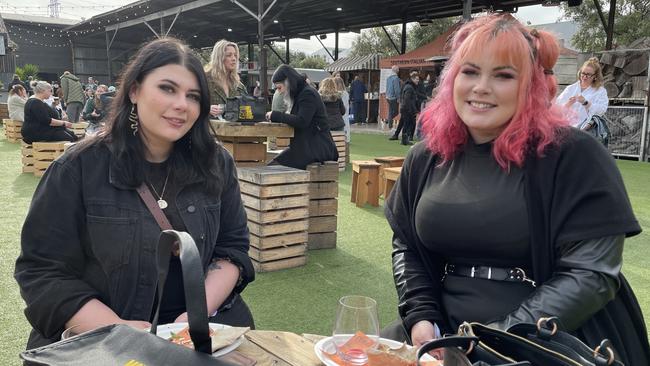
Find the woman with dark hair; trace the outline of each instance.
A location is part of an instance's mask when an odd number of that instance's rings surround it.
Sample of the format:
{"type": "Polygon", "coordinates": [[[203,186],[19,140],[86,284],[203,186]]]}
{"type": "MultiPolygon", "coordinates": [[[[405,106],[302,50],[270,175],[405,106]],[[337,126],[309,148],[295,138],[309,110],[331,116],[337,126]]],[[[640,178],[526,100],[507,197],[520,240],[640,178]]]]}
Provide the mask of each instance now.
{"type": "Polygon", "coordinates": [[[560,108],[552,104],[557,85],[552,70],[560,53],[557,41],[550,33],[526,28],[509,15],[493,15],[478,18],[464,25],[454,36],[451,57],[447,65],[436,97],[423,113],[425,140],[410,150],[395,187],[386,202],[386,215],[393,232],[393,272],[398,296],[399,324],[385,330],[384,335],[406,339],[418,346],[445,333],[455,333],[462,321],[479,322],[504,330],[518,323],[536,323],[540,317],[557,316],[562,327],[594,348],[604,339],[611,340],[617,358],[626,365],[650,365],[650,350],[643,316],[631,289],[621,273],[624,238],[639,234],[641,229],[634,215],[619,172],[612,158],[600,143],[585,133],[570,127],[560,108]]]}
{"type": "Polygon", "coordinates": [[[269,164],[278,164],[304,170],[308,164],[315,162],[336,161],[338,157],[337,149],[331,136],[324,104],[316,90],[307,84],[305,78],[298,73],[295,69],[287,65],[280,65],[273,75],[272,80],[276,87],[276,92],[283,93],[288,113],[274,111],[266,113],[266,119],[273,122],[286,123],[294,128],[294,135],[288,147],[269,164]]]}
{"type": "Polygon", "coordinates": [[[33,142],[70,141],[76,141],[78,137],[69,129],[72,125],[71,123],[60,119],[61,118],[53,108],[46,104],[45,100],[49,99],[52,95],[52,87],[49,83],[42,81],[37,81],[33,87],[34,93],[34,97],[27,100],[24,110],[24,122],[21,131],[22,137],[25,142],[29,144],[33,142]]]}
{"type": "MultiPolygon", "coordinates": [[[[69,150],[49,167],[37,188],[22,231],[21,244],[22,250],[15,267],[15,276],[26,304],[25,314],[33,328],[27,348],[56,342],[64,329],[75,327],[76,333],[109,324],[123,323],[139,328],[148,327],[153,315],[157,280],[156,247],[161,229],[135,189],[149,190],[174,229],[188,232],[197,244],[205,274],[206,305],[212,322],[253,327],[253,317],[239,294],[255,276],[248,254],[249,243],[246,216],[242,204],[233,160],[224,148],[216,143],[209,126],[210,102],[207,81],[200,62],[188,47],[177,40],[166,38],[150,42],[140,49],[125,69],[105,130],[69,150]]],[[[172,256],[160,311],[160,323],[187,321],[180,263],[178,257],[172,256]]]]}

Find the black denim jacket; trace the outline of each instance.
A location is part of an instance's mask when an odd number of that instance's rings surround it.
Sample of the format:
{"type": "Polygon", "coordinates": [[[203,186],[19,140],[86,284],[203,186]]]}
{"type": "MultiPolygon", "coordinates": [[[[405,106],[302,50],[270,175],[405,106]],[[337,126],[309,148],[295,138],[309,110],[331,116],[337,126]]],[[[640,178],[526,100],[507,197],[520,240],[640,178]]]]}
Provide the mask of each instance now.
{"type": "MultiPolygon", "coordinates": [[[[107,146],[94,146],[75,156],[66,154],[53,163],[39,183],[23,227],[21,241],[22,251],[16,263],[15,276],[26,304],[25,315],[38,335],[33,333],[28,346],[47,343],[58,339],[67,321],[90,299],[96,298],[114,310],[121,318],[135,320],[150,320],[157,281],[155,255],[160,228],[134,189],[118,181],[109,168],[111,156],[107,146]]],[[[224,186],[220,196],[206,195],[198,182],[184,182],[176,198],[176,203],[187,230],[196,242],[205,272],[213,258],[228,258],[242,269],[240,282],[234,292],[240,292],[255,276],[248,254],[249,236],[245,212],[242,203],[233,159],[220,147],[225,163],[221,170],[224,176],[224,186]]]]}

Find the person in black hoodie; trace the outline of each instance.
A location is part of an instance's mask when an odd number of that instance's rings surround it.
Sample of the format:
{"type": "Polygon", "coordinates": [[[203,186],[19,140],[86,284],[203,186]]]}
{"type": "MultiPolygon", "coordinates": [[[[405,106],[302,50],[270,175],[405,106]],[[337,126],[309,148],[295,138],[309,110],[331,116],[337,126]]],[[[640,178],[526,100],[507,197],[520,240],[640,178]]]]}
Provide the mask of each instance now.
{"type": "Polygon", "coordinates": [[[419,83],[419,73],[416,71],[412,71],[402,90],[400,108],[400,122],[394,134],[389,140],[397,140],[399,136],[400,132],[402,132],[401,145],[412,145],[411,139],[414,133],[415,128],[416,114],[419,113],[419,100],[417,90],[417,86],[419,83]]]}
{"type": "Polygon", "coordinates": [[[346,113],[346,109],[342,100],[341,94],[337,89],[336,83],[333,78],[327,78],[322,80],[319,86],[319,93],[325,106],[328,118],[330,130],[335,131],[343,131],[345,126],[343,119],[343,115],[346,113]]]}
{"type": "Polygon", "coordinates": [[[293,68],[287,65],[280,65],[273,74],[272,81],[276,87],[276,91],[283,92],[288,113],[274,111],[266,113],[266,119],[272,122],[286,123],[294,128],[294,136],[291,140],[289,147],[268,164],[273,165],[282,165],[304,170],[308,164],[315,162],[338,161],[338,152],[331,136],[325,107],[317,91],[306,83],[305,79],[293,68]]]}

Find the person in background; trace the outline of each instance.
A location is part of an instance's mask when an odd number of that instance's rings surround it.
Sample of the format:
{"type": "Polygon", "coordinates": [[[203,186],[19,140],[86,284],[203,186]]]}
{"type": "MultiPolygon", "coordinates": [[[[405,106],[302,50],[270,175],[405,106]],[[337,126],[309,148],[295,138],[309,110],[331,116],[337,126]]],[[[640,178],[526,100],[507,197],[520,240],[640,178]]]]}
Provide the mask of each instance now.
{"type": "Polygon", "coordinates": [[[33,85],[34,79],[33,81],[33,76],[28,76],[27,80],[25,80],[24,84],[28,97],[32,96],[34,94],[33,89],[33,85]]]}
{"type": "Polygon", "coordinates": [[[211,110],[210,114],[215,117],[223,114],[227,98],[231,98],[244,95],[247,95],[246,87],[241,82],[238,72],[239,62],[239,49],[236,43],[223,39],[215,43],[211,54],[210,61],[205,68],[208,79],[211,102],[211,110]]]}
{"type": "Polygon", "coordinates": [[[7,102],[8,111],[10,119],[16,121],[24,121],[24,115],[25,105],[27,101],[27,94],[25,88],[20,84],[14,84],[9,91],[9,96],[7,102]]]}
{"type": "Polygon", "coordinates": [[[51,108],[53,108],[56,113],[58,117],[58,119],[67,121],[68,117],[66,113],[63,109],[61,105],[61,102],[59,97],[54,97],[54,99],[51,108]]]}
{"type": "Polygon", "coordinates": [[[330,77],[322,80],[319,86],[319,93],[324,104],[328,119],[330,131],[343,131],[345,126],[343,117],[346,113],[346,109],[342,100],[341,95],[337,88],[336,83],[333,78],[330,77]]]}
{"type": "Polygon", "coordinates": [[[399,98],[401,94],[401,82],[399,76],[399,68],[397,65],[393,65],[391,69],[391,75],[387,78],[386,85],[386,98],[388,102],[389,109],[387,119],[388,126],[391,130],[393,127],[393,120],[398,114],[399,102],[399,98]]]}
{"type": "Polygon", "coordinates": [[[87,79],[87,83],[84,87],[86,90],[90,88],[94,92],[96,89],[98,85],[97,86],[96,82],[92,76],[89,76],[87,79]]]}
{"type": "Polygon", "coordinates": [[[7,91],[11,91],[14,85],[18,85],[18,84],[24,87],[24,84],[20,79],[19,75],[15,74],[13,76],[13,80],[9,83],[7,91]]]}
{"type": "Polygon", "coordinates": [[[455,333],[462,322],[477,322],[503,330],[518,323],[536,323],[542,317],[557,316],[562,329],[575,335],[593,349],[604,339],[610,339],[617,359],[626,365],[650,365],[650,353],[647,332],[638,302],[621,272],[623,245],[626,237],[637,235],[642,230],[632,211],[622,178],[614,161],[601,144],[586,134],[570,127],[560,108],[552,104],[558,82],[551,72],[560,52],[556,38],[546,31],[526,28],[509,14],[479,17],[463,25],[451,41],[452,54],[436,97],[423,113],[425,140],[410,150],[396,184],[386,202],[386,216],[393,231],[393,270],[401,319],[382,333],[395,338],[408,338],[416,346],[447,333],[455,333]]]}
{"type": "Polygon", "coordinates": [[[593,57],[585,62],[578,72],[578,81],[566,87],[557,98],[556,103],[565,107],[570,111],[568,114],[572,124],[574,127],[586,130],[591,128],[590,124],[592,115],[604,115],[608,107],[608,96],[603,84],[602,68],[597,58],[593,57]]]}
{"type": "Polygon", "coordinates": [[[351,84],[350,91],[350,98],[352,102],[353,108],[354,119],[354,123],[365,123],[366,110],[365,95],[368,91],[366,86],[360,78],[359,75],[355,75],[354,80],[351,84]]]}
{"type": "Polygon", "coordinates": [[[417,90],[417,86],[419,83],[419,75],[418,71],[410,71],[409,78],[402,89],[400,109],[400,122],[394,133],[388,140],[398,140],[400,131],[402,135],[401,142],[402,145],[412,145],[411,139],[412,140],[415,130],[416,116],[419,111],[419,100],[417,90]]]}
{"type": "Polygon", "coordinates": [[[25,105],[25,117],[21,132],[23,140],[30,145],[33,142],[62,141],[76,141],[77,138],[73,132],[69,129],[72,125],[70,122],[61,120],[56,111],[45,103],[44,100],[49,99],[52,94],[52,88],[49,83],[42,81],[37,81],[34,87],[34,97],[28,99],[25,105]]]}
{"type": "Polygon", "coordinates": [[[78,122],[79,118],[84,106],[84,94],[82,85],[78,77],[66,70],[60,78],[61,88],[63,94],[62,99],[64,101],[66,108],[66,112],[71,122],[78,122]]]}
{"type": "Polygon", "coordinates": [[[261,97],[262,95],[262,91],[260,86],[260,82],[256,80],[255,85],[253,92],[253,96],[257,98],[261,97]]]}
{"type": "Polygon", "coordinates": [[[94,97],[88,99],[84,108],[83,113],[83,118],[90,124],[87,129],[88,132],[93,132],[99,129],[100,125],[106,117],[108,113],[108,109],[105,108],[104,102],[101,97],[105,93],[108,91],[107,86],[102,84],[98,86],[94,94],[94,97]]]}
{"type": "MultiPolygon", "coordinates": [[[[197,245],[205,278],[206,305],[211,322],[254,328],[253,316],[239,294],[255,276],[249,255],[249,234],[233,158],[211,135],[209,121],[210,101],[206,77],[200,62],[189,47],[168,37],[152,41],[140,48],[123,72],[121,87],[114,101],[114,111],[104,132],[85,139],[52,163],[36,189],[21,234],[21,252],[16,262],[14,275],[26,304],[25,315],[33,328],[27,344],[28,349],[59,341],[63,331],[73,327],[79,333],[110,324],[126,324],[139,329],[149,327],[156,308],[157,264],[156,250],[161,229],[137,192],[138,188],[150,191],[158,201],[163,214],[175,230],[187,231],[197,245]]],[[[182,272],[179,258],[172,254],[160,306],[159,324],[187,321],[182,272]]]]}
{"type": "Polygon", "coordinates": [[[317,91],[306,83],[306,79],[292,67],[287,65],[281,65],[274,72],[272,80],[276,88],[276,92],[282,92],[287,106],[287,113],[276,111],[267,112],[266,119],[272,122],[286,123],[294,128],[294,135],[288,147],[268,164],[273,165],[282,165],[304,170],[308,164],[315,162],[338,161],[338,153],[330,132],[327,116],[323,102],[317,91]]]}
{"type": "Polygon", "coordinates": [[[339,76],[335,76],[334,80],[336,84],[337,90],[340,93],[342,102],[346,112],[342,115],[345,125],[344,129],[346,137],[346,143],[349,144],[350,142],[351,134],[349,116],[350,105],[349,100],[349,93],[348,93],[343,79],[339,76]]]}

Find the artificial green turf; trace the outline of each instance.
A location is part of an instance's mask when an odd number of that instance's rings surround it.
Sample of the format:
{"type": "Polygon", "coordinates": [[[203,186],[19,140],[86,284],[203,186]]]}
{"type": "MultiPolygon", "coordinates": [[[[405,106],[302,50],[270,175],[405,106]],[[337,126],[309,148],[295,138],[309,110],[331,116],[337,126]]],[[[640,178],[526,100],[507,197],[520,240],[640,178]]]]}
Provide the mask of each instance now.
{"type": "MultiPolygon", "coordinates": [[[[370,296],[378,300],[381,325],[386,325],[396,317],[396,297],[390,267],[391,233],[383,216],[383,209],[371,207],[358,208],[350,202],[351,173],[349,168],[340,175],[337,249],[310,251],[308,264],[304,267],[271,273],[258,274],[256,280],[247,287],[243,295],[253,311],[258,329],[286,330],[301,333],[330,334],[337,301],[342,295],[361,294],[370,296]]],[[[0,199],[3,204],[0,225],[3,229],[0,241],[0,306],[2,312],[0,327],[4,334],[0,355],[0,365],[20,365],[17,355],[24,347],[29,328],[22,312],[24,306],[13,278],[14,261],[19,252],[19,234],[34,188],[39,180],[30,174],[20,174],[20,145],[9,143],[0,135],[0,199]]],[[[650,321],[650,273],[645,256],[650,235],[645,232],[626,241],[624,271],[633,286],[646,316],[646,322],[650,321]]],[[[644,228],[650,227],[650,195],[647,185],[650,180],[650,164],[628,161],[618,161],[638,220],[644,228]]],[[[405,155],[407,148],[380,135],[352,134],[351,160],[370,159],[378,156],[405,155]]]]}

